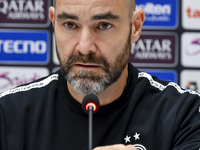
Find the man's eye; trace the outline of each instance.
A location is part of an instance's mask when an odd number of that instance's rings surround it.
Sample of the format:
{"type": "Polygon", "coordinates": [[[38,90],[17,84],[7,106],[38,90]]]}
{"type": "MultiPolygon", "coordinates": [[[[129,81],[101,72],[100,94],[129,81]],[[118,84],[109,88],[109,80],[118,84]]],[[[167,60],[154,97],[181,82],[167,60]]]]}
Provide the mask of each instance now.
{"type": "Polygon", "coordinates": [[[75,24],[71,22],[67,22],[66,24],[65,22],[65,26],[69,29],[73,29],[77,27],[76,26],[75,24]]]}
{"type": "Polygon", "coordinates": [[[99,27],[101,29],[105,29],[103,30],[109,29],[113,26],[109,23],[101,23],[99,27]]]}

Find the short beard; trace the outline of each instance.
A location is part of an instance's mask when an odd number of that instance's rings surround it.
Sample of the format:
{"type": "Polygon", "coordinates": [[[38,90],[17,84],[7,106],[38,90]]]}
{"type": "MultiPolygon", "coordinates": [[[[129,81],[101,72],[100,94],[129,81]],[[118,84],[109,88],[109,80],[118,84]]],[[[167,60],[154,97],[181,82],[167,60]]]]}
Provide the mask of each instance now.
{"type": "Polygon", "coordinates": [[[114,82],[112,78],[109,73],[104,73],[104,75],[100,75],[93,73],[95,72],[84,71],[80,71],[76,74],[69,72],[66,76],[67,81],[70,83],[73,88],[77,93],[83,94],[85,95],[90,93],[97,94],[98,94],[106,88],[113,82],[114,82]]]}
{"type": "MultiPolygon", "coordinates": [[[[61,70],[66,79],[71,85],[76,92],[85,95],[92,93],[94,94],[98,94],[117,81],[120,77],[122,73],[129,61],[131,53],[131,29],[130,27],[130,32],[127,41],[124,46],[121,53],[118,54],[115,59],[113,66],[110,65],[104,57],[100,56],[96,56],[96,55],[92,53],[93,54],[84,55],[80,53],[70,55],[70,56],[67,61],[63,62],[60,61],[61,70]],[[77,62],[88,63],[98,64],[102,64],[104,72],[101,74],[96,73],[92,71],[83,71],[73,72],[72,69],[73,65],[77,62]]],[[[57,50],[57,54],[59,59],[60,60],[60,58],[57,50]]]]}

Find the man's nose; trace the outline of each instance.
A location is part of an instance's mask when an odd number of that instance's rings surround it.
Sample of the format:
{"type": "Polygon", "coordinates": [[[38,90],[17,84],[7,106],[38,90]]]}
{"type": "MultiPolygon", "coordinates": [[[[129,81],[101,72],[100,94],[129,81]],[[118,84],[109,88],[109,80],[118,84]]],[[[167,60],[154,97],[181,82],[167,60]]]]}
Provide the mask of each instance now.
{"type": "Polygon", "coordinates": [[[86,55],[90,53],[94,53],[96,50],[96,46],[94,40],[95,42],[95,35],[94,31],[90,30],[92,29],[87,28],[83,28],[79,33],[79,39],[78,44],[76,48],[76,50],[77,50],[84,55],[86,55]]]}

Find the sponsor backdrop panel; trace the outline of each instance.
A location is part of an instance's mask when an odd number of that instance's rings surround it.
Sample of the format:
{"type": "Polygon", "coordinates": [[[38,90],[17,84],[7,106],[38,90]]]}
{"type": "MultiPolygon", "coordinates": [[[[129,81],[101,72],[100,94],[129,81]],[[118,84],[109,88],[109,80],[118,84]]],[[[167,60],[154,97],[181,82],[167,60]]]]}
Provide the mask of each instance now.
{"type": "Polygon", "coordinates": [[[48,18],[48,9],[51,4],[51,1],[49,0],[0,0],[0,26],[11,27],[34,27],[45,28],[49,26],[50,25],[50,21],[48,18]]]}
{"type": "Polygon", "coordinates": [[[0,62],[3,63],[15,63],[22,64],[26,63],[27,64],[47,64],[49,61],[49,35],[48,31],[36,30],[17,30],[19,29],[11,30],[4,29],[0,30],[0,62]]]}
{"type": "Polygon", "coordinates": [[[179,23],[178,19],[179,17],[179,0],[140,0],[135,1],[137,2],[136,9],[142,8],[145,12],[145,16],[146,20],[144,24],[144,29],[149,29],[147,28],[156,29],[175,29],[178,27],[179,23]]]}
{"type": "MultiPolygon", "coordinates": [[[[145,12],[146,21],[144,23],[144,27],[140,38],[136,43],[132,44],[130,60],[132,64],[140,69],[158,77],[159,79],[173,81],[179,83],[183,88],[194,89],[200,91],[200,25],[200,0],[136,0],[137,5],[136,9],[143,8],[145,12]]],[[[52,0],[0,0],[0,82],[0,92],[1,92],[19,85],[33,81],[59,69],[59,62],[57,58],[55,40],[53,28],[48,17],[48,7],[54,4],[52,0]]]]}
{"type": "Polygon", "coordinates": [[[184,32],[181,36],[181,62],[183,66],[188,67],[196,67],[200,68],[200,32],[184,32]]]}
{"type": "Polygon", "coordinates": [[[191,89],[196,90],[200,89],[200,79],[199,81],[200,75],[200,70],[183,70],[181,73],[181,78],[180,85],[187,88],[187,89],[191,89]]]}
{"type": "Polygon", "coordinates": [[[14,87],[19,85],[28,83],[40,78],[49,74],[49,70],[47,68],[39,67],[4,67],[0,66],[0,92],[4,92],[3,91],[14,87]]]}
{"type": "Polygon", "coordinates": [[[182,19],[183,17],[182,22],[182,26],[186,29],[196,30],[200,30],[200,9],[199,4],[200,4],[199,0],[181,0],[183,1],[182,6],[182,16],[183,14],[182,19]]]}
{"type": "Polygon", "coordinates": [[[173,31],[172,33],[168,32],[142,32],[140,39],[135,43],[132,44],[131,55],[130,61],[136,66],[140,66],[147,67],[145,66],[164,67],[174,67],[177,65],[178,61],[178,36],[173,31]]]}

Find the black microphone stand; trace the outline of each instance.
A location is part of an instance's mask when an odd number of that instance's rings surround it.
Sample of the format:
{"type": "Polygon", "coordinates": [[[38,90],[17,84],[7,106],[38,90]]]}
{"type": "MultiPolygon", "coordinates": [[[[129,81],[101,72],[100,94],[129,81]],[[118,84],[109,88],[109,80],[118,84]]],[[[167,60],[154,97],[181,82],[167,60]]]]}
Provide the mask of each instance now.
{"type": "Polygon", "coordinates": [[[93,140],[92,142],[93,138],[93,107],[91,106],[88,107],[89,119],[88,117],[89,121],[88,119],[89,123],[89,150],[92,150],[93,140]]]}
{"type": "Polygon", "coordinates": [[[88,147],[89,145],[89,150],[92,150],[93,142],[93,113],[96,113],[99,109],[100,105],[99,100],[97,96],[93,94],[89,94],[87,95],[83,98],[82,105],[83,110],[87,113],[88,113],[88,119],[89,123],[88,121],[89,129],[88,129],[89,131],[89,143],[88,147]]]}

